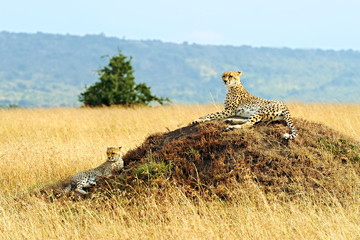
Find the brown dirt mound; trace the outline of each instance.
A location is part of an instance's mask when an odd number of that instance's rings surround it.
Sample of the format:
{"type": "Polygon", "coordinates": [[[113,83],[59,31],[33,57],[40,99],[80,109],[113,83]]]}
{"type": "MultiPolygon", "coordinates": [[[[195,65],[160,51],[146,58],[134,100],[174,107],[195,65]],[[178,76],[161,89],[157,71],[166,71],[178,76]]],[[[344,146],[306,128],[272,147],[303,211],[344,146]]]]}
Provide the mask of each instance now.
{"type": "Polygon", "coordinates": [[[256,184],[266,196],[274,196],[278,199],[293,199],[306,196],[310,196],[314,198],[325,195],[342,200],[358,194],[359,189],[355,187],[360,175],[360,143],[346,137],[323,125],[299,119],[294,119],[294,124],[299,130],[299,136],[292,140],[284,140],[281,135],[290,130],[281,122],[261,123],[248,130],[225,131],[227,125],[219,122],[214,122],[192,125],[170,132],[150,135],[141,146],[129,152],[124,156],[125,170],[116,172],[112,178],[99,180],[99,187],[90,190],[92,196],[120,194],[124,197],[132,197],[145,189],[155,189],[163,194],[170,185],[180,188],[190,197],[197,196],[203,196],[207,198],[219,198],[229,200],[233,199],[235,191],[239,186],[248,186],[249,182],[256,184]]]}

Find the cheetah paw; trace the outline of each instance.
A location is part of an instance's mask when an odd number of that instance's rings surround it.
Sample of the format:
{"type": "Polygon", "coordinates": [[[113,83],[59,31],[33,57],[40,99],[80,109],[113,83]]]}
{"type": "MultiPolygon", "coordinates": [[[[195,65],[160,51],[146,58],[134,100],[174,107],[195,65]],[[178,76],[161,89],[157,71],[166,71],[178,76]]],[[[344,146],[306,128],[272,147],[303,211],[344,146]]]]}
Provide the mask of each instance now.
{"type": "Polygon", "coordinates": [[[193,126],[195,124],[197,124],[201,122],[199,120],[201,119],[197,119],[192,122],[193,126]]]}
{"type": "Polygon", "coordinates": [[[203,122],[210,121],[206,119],[202,119],[200,118],[195,120],[191,123],[194,124],[198,124],[203,122]]]}
{"type": "Polygon", "coordinates": [[[231,131],[235,129],[233,126],[228,126],[225,130],[226,132],[231,131]]]}
{"type": "Polygon", "coordinates": [[[284,139],[290,139],[291,137],[291,135],[287,133],[286,132],[283,136],[284,139]]]}

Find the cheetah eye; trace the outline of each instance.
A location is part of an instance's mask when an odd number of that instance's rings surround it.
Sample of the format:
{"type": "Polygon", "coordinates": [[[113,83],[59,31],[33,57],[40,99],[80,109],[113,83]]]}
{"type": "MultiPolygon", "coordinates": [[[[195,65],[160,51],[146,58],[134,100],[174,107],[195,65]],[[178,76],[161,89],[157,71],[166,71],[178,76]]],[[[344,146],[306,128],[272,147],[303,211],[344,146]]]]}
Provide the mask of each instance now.
{"type": "Polygon", "coordinates": [[[228,80],[229,78],[229,81],[232,77],[233,76],[229,76],[228,80]]]}

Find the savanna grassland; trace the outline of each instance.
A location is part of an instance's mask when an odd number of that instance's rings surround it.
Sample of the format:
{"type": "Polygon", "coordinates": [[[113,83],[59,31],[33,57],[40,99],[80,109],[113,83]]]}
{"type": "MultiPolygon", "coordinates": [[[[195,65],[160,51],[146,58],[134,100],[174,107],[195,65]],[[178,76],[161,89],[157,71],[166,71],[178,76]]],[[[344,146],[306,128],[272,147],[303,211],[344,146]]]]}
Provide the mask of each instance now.
{"type": "MultiPolygon", "coordinates": [[[[360,196],[355,195],[345,204],[340,204],[336,198],[320,203],[309,200],[292,202],[268,201],[261,190],[254,184],[243,190],[237,199],[231,202],[201,200],[194,202],[175,188],[163,196],[160,202],[150,194],[146,197],[140,196],[136,204],[115,196],[106,202],[99,202],[95,199],[86,199],[79,201],[64,200],[51,202],[31,194],[35,190],[56,182],[80,171],[95,167],[104,161],[106,146],[123,146],[125,151],[132,149],[141,144],[147,136],[154,133],[174,130],[207,113],[220,110],[222,105],[169,106],[148,108],[92,108],[24,109],[0,110],[0,239],[198,239],[360,239],[360,196]]],[[[360,105],[298,104],[292,103],[289,107],[293,117],[320,122],[348,136],[360,141],[360,105]]],[[[349,182],[348,188],[358,190],[360,180],[349,182]]]]}

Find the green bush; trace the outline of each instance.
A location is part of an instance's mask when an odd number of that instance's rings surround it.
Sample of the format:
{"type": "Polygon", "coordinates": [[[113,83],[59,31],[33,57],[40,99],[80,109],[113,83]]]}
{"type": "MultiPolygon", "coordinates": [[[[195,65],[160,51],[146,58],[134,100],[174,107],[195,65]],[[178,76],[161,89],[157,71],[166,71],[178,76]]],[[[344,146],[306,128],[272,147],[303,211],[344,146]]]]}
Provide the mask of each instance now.
{"type": "Polygon", "coordinates": [[[137,104],[146,105],[153,101],[162,105],[165,102],[171,102],[168,98],[157,97],[151,93],[150,88],[144,83],[135,84],[133,73],[135,73],[131,64],[132,56],[128,61],[119,49],[119,54],[111,58],[108,65],[97,71],[100,77],[100,81],[95,83],[88,88],[85,86],[86,90],[79,95],[79,101],[83,103],[86,106],[99,106],[122,105],[128,106],[137,104]]]}

